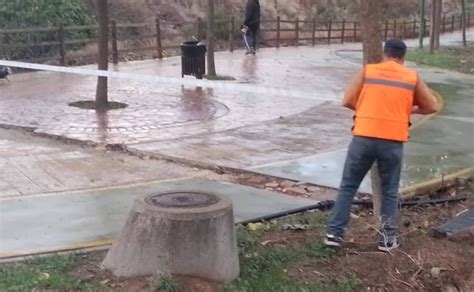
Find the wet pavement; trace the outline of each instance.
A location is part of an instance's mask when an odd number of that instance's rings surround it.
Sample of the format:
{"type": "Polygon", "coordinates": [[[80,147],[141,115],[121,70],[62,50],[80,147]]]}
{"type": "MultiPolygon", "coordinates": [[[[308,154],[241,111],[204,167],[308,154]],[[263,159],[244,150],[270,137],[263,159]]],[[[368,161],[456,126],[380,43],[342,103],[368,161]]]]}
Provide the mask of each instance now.
{"type": "MultiPolygon", "coordinates": [[[[96,78],[77,76],[72,74],[48,73],[41,72],[13,76],[11,83],[1,84],[0,99],[0,124],[34,128],[36,132],[62,136],[83,141],[111,144],[132,144],[142,142],[180,138],[187,136],[236,128],[295,114],[320,104],[320,100],[294,99],[289,107],[287,97],[229,93],[203,88],[169,87],[142,82],[117,80],[110,80],[110,100],[128,103],[127,109],[110,111],[106,114],[70,107],[69,102],[94,99],[96,78]]],[[[287,86],[296,85],[299,80],[310,77],[305,69],[300,69],[297,75],[290,74],[289,69],[293,64],[278,64],[274,52],[267,51],[259,58],[246,58],[239,52],[232,54],[218,54],[217,66],[222,69],[220,74],[231,75],[238,79],[234,83],[254,83],[269,86],[280,86],[282,79],[287,86]]],[[[180,76],[180,68],[177,64],[178,57],[162,61],[154,60],[118,65],[115,70],[145,74],[158,74],[175,77],[180,76]]],[[[339,86],[328,87],[319,86],[318,97],[335,98],[334,90],[338,90],[339,86]]],[[[309,58],[309,50],[294,57],[292,50],[287,50],[287,55],[294,59],[295,63],[309,58]]],[[[336,82],[329,77],[328,82],[336,82]]],[[[312,57],[317,60],[316,55],[312,57]]]]}
{"type": "MultiPolygon", "coordinates": [[[[36,132],[102,144],[124,144],[129,150],[199,162],[252,170],[258,172],[333,187],[338,187],[346,148],[351,138],[352,112],[339,106],[343,86],[359,68],[356,64],[360,45],[348,44],[328,47],[264,49],[256,57],[244,56],[242,51],[217,53],[217,67],[220,74],[234,76],[237,80],[228,82],[282,87],[307,91],[308,95],[329,100],[324,102],[308,98],[233,93],[205,88],[170,87],[134,81],[110,80],[110,100],[128,103],[127,109],[110,111],[107,115],[71,107],[67,103],[94,98],[95,78],[52,73],[31,73],[12,76],[12,82],[0,84],[0,124],[32,129],[36,132]]],[[[7,254],[47,250],[58,250],[64,245],[91,243],[95,245],[108,241],[119,228],[134,195],[157,187],[156,181],[178,178],[213,175],[207,172],[161,161],[138,161],[131,158],[115,157],[106,152],[38,143],[29,138],[9,139],[0,129],[0,201],[1,231],[0,253],[7,254]],[[29,234],[40,234],[37,240],[29,234]],[[88,232],[88,225],[97,227],[88,232]]],[[[403,186],[411,185],[430,178],[437,177],[474,165],[473,148],[473,76],[422,67],[421,74],[444,97],[446,106],[438,117],[412,131],[412,140],[406,147],[403,186]]],[[[246,214],[251,217],[291,208],[294,198],[272,195],[285,202],[280,205],[268,205],[268,197],[257,191],[235,187],[232,192],[246,201],[239,212],[255,210],[246,214]]],[[[144,61],[122,64],[115,69],[120,71],[180,77],[179,58],[171,58],[161,61],[144,61]]],[[[450,42],[456,41],[451,37],[443,36],[450,42]]]]}
{"type": "Polygon", "coordinates": [[[134,200],[138,196],[143,196],[173,191],[216,192],[230,197],[233,201],[235,221],[240,222],[270,214],[316,204],[313,200],[278,195],[270,192],[233,184],[215,182],[204,179],[187,179],[146,183],[130,187],[120,187],[109,189],[74,192],[65,194],[59,193],[32,197],[28,200],[21,198],[0,199],[0,212],[2,216],[0,232],[0,259],[56,251],[106,245],[110,244],[123,225],[134,200]]]}
{"type": "MultiPolygon", "coordinates": [[[[442,95],[444,102],[444,107],[440,114],[431,120],[412,130],[410,142],[405,145],[404,165],[402,171],[401,185],[402,189],[436,178],[442,178],[453,173],[474,167],[474,108],[473,104],[474,88],[474,76],[437,69],[429,68],[419,68],[417,69],[428,85],[442,95]]],[[[278,162],[268,165],[253,167],[252,170],[269,175],[307,182],[331,187],[338,188],[346,154],[345,150],[312,156],[285,162],[278,162]]],[[[339,55],[351,61],[362,60],[360,51],[354,50],[345,50],[339,55]]],[[[371,193],[370,178],[366,177],[361,186],[361,191],[371,193]]]]}

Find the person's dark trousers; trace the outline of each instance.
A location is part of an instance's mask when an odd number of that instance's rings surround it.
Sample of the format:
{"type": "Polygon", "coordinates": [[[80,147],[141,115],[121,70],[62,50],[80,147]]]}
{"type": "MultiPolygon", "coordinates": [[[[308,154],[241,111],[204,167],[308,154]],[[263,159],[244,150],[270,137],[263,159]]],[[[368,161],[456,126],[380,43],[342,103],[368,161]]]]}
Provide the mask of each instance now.
{"type": "Polygon", "coordinates": [[[254,51],[258,50],[257,49],[257,40],[259,28],[259,24],[255,24],[250,26],[249,25],[249,29],[247,33],[247,39],[249,43],[250,48],[254,51]]]}
{"type": "Polygon", "coordinates": [[[401,142],[355,136],[350,144],[345,164],[341,183],[338,195],[327,226],[327,233],[342,238],[344,234],[344,230],[349,222],[352,203],[355,195],[363,179],[370,169],[373,163],[377,162],[378,167],[381,178],[383,196],[381,213],[382,219],[382,231],[384,236],[390,237],[394,237],[398,236],[398,195],[403,153],[403,143],[401,142]]]}

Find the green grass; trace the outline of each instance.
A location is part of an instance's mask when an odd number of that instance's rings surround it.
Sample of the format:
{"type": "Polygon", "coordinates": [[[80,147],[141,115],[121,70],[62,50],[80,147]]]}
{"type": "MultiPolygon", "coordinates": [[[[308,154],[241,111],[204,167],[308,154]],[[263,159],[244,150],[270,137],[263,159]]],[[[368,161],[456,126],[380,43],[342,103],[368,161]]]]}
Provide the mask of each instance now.
{"type": "Polygon", "coordinates": [[[408,53],[407,60],[412,61],[418,64],[431,66],[460,72],[470,74],[474,74],[474,47],[472,43],[467,47],[453,47],[443,48],[431,55],[428,50],[416,50],[408,53]]]}
{"type": "Polygon", "coordinates": [[[0,291],[25,291],[48,290],[59,290],[90,291],[95,287],[86,281],[69,274],[70,271],[75,268],[80,261],[80,255],[67,255],[65,256],[56,256],[40,258],[15,264],[0,266],[0,291]]]}

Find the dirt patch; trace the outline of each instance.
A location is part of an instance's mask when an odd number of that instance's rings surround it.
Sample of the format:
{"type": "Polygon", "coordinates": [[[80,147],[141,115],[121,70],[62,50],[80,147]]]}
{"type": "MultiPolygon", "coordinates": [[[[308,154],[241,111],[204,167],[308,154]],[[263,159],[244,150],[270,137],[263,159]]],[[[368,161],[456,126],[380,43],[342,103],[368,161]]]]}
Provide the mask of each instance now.
{"type": "Polygon", "coordinates": [[[474,274],[472,270],[474,263],[474,246],[468,242],[453,242],[447,239],[434,239],[431,235],[431,229],[453,217],[460,212],[474,207],[474,199],[466,202],[452,205],[422,208],[405,209],[401,211],[402,225],[401,229],[402,239],[402,248],[389,254],[376,251],[378,236],[375,227],[377,226],[375,217],[365,212],[354,214],[344,247],[335,257],[325,260],[307,260],[294,266],[290,271],[290,276],[298,281],[309,282],[333,283],[345,278],[356,277],[362,281],[362,286],[365,290],[376,291],[450,291],[446,289],[454,291],[474,291],[474,274]]]}
{"type": "MultiPolygon", "coordinates": [[[[95,101],[76,101],[78,102],[74,102],[67,104],[72,107],[76,107],[82,109],[91,110],[95,110],[97,109],[95,101]]],[[[105,109],[100,109],[106,111],[110,110],[123,109],[129,106],[125,103],[117,102],[110,101],[105,109]]]]}
{"type": "Polygon", "coordinates": [[[273,192],[277,192],[291,196],[314,199],[318,201],[334,199],[337,194],[337,190],[325,187],[320,187],[307,183],[294,181],[252,173],[242,173],[231,176],[233,177],[229,181],[236,183],[273,192]]]}
{"type": "MultiPolygon", "coordinates": [[[[87,280],[106,290],[133,292],[162,291],[158,289],[158,277],[137,277],[125,278],[117,277],[100,267],[101,263],[105,256],[107,251],[98,251],[84,254],[80,265],[76,269],[71,272],[74,275],[87,280]]],[[[179,282],[179,292],[193,292],[197,291],[202,292],[218,292],[218,285],[212,282],[195,278],[177,276],[175,279],[177,284],[179,282]]]]}

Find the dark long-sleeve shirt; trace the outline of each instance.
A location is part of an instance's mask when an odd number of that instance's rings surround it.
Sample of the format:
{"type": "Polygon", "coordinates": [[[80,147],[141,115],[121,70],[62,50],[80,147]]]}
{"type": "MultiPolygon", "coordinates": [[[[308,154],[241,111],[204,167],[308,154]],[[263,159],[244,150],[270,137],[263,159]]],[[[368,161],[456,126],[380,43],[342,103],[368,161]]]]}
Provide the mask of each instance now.
{"type": "Polygon", "coordinates": [[[259,24],[261,15],[260,8],[259,0],[248,0],[246,5],[245,14],[245,18],[244,25],[248,26],[249,27],[254,26],[258,26],[259,24]]]}

